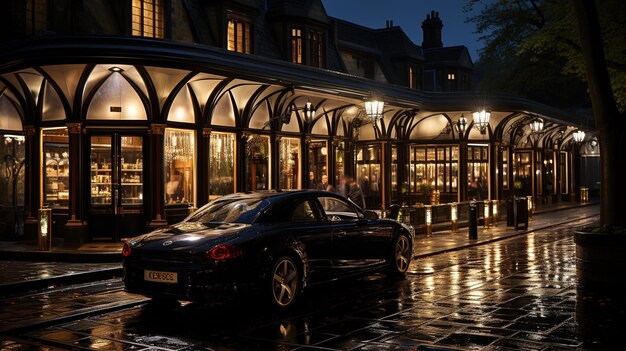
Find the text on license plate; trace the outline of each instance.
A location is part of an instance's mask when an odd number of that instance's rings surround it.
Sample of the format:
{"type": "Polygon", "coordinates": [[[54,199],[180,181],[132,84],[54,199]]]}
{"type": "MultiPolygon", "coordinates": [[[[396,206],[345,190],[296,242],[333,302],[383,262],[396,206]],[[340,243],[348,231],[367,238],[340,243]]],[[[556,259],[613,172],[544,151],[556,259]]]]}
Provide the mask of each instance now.
{"type": "Polygon", "coordinates": [[[157,282],[170,283],[177,283],[177,272],[169,272],[149,270],[144,270],[144,280],[147,281],[157,282]]]}

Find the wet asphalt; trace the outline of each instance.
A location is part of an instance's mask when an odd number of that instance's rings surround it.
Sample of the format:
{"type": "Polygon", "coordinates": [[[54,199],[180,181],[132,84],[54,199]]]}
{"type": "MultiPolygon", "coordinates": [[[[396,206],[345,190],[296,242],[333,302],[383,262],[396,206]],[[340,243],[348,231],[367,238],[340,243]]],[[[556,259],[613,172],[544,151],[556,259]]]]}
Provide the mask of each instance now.
{"type": "MultiPolygon", "coordinates": [[[[593,349],[597,340],[584,340],[579,337],[576,315],[577,301],[575,247],[572,234],[573,230],[597,220],[598,205],[534,216],[529,230],[515,231],[501,223],[496,227],[479,229],[479,241],[467,238],[467,231],[436,233],[431,236],[419,235],[415,243],[415,258],[405,280],[393,280],[381,273],[355,279],[313,287],[305,292],[293,310],[280,313],[269,308],[257,298],[241,297],[230,303],[217,305],[183,303],[173,306],[154,305],[146,298],[124,292],[120,279],[114,274],[109,278],[70,284],[55,283],[48,288],[0,295],[0,350],[363,350],[560,350],[593,349]]],[[[49,276],[70,276],[95,270],[86,264],[73,266],[69,263],[39,263],[49,270],[49,276]],[[69,275],[63,268],[74,269],[69,275]]],[[[0,270],[7,273],[21,261],[2,261],[0,270]]],[[[23,270],[31,269],[31,279],[38,280],[35,267],[22,262],[23,270]]],[[[20,283],[6,279],[0,286],[9,287],[20,283]]],[[[110,263],[106,268],[115,271],[120,264],[110,263]]]]}

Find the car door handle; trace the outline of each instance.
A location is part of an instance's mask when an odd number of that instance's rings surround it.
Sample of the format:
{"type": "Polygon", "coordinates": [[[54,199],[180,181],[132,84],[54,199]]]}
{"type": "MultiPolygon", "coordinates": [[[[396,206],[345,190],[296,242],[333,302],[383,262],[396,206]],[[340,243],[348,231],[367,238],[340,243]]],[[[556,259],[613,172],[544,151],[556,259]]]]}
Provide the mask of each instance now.
{"type": "Polygon", "coordinates": [[[341,232],[336,232],[335,236],[339,238],[343,237],[347,234],[346,233],[345,231],[339,231],[341,232]]]}

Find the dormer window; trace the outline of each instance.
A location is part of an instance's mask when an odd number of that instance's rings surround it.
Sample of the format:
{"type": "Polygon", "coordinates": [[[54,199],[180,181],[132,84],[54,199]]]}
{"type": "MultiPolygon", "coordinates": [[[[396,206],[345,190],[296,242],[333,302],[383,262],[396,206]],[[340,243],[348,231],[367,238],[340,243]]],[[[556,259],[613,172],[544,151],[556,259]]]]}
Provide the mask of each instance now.
{"type": "Polygon", "coordinates": [[[228,22],[227,50],[250,54],[251,52],[251,39],[250,35],[251,31],[251,21],[242,17],[233,15],[229,15],[228,22]]]}
{"type": "Polygon", "coordinates": [[[298,28],[292,28],[291,33],[291,61],[294,63],[302,64],[302,54],[303,54],[302,50],[303,46],[302,37],[302,30],[298,28]]]}
{"type": "Polygon", "coordinates": [[[324,33],[310,30],[309,35],[309,45],[310,49],[309,64],[314,67],[323,68],[325,67],[325,38],[324,33]]]}
{"type": "Polygon", "coordinates": [[[162,0],[132,0],[132,35],[153,38],[164,38],[164,25],[162,0]]]}

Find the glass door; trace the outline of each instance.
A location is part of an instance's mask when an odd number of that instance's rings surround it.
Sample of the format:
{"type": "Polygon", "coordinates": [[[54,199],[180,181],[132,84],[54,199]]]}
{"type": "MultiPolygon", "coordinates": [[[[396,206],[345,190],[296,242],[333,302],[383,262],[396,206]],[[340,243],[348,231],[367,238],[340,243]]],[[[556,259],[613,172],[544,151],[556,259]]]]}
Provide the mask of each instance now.
{"type": "Polygon", "coordinates": [[[90,233],[93,240],[110,240],[117,241],[121,239],[137,235],[144,231],[142,206],[143,202],[143,136],[120,135],[115,133],[102,135],[91,135],[90,140],[90,233]]]}

